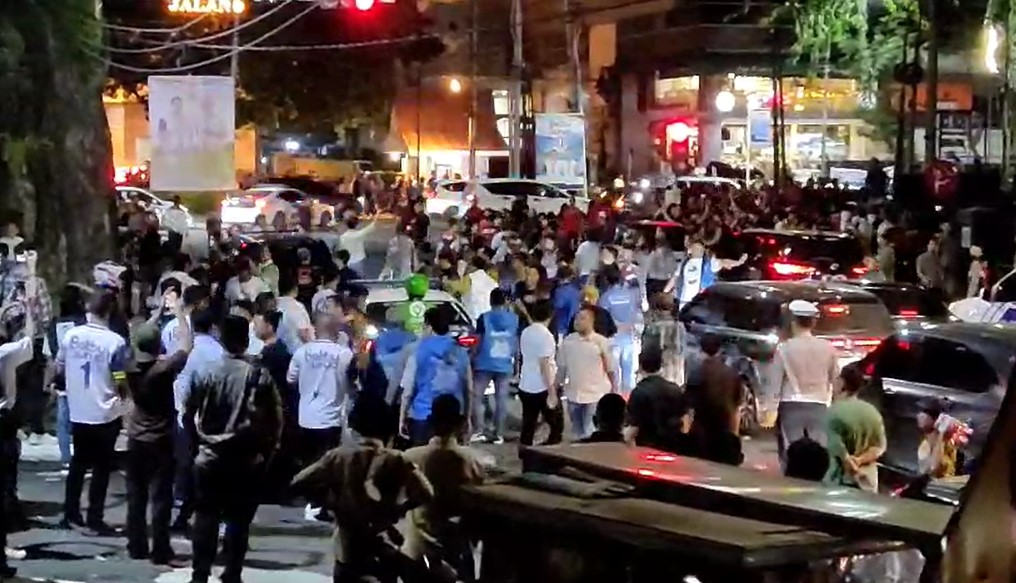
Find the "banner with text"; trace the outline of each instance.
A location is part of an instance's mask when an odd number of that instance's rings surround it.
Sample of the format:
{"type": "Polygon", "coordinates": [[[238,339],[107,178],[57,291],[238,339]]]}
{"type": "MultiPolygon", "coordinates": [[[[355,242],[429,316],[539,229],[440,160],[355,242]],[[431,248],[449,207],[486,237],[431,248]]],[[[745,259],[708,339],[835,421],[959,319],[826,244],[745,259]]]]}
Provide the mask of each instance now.
{"type": "Polygon", "coordinates": [[[536,179],[546,182],[586,187],[586,169],[585,119],[581,114],[536,114],[535,120],[536,168],[536,179]]]}
{"type": "Polygon", "coordinates": [[[235,138],[235,96],[233,78],[218,76],[149,76],[149,109],[151,156],[150,178],[152,191],[205,191],[237,189],[234,146],[235,138]]]}

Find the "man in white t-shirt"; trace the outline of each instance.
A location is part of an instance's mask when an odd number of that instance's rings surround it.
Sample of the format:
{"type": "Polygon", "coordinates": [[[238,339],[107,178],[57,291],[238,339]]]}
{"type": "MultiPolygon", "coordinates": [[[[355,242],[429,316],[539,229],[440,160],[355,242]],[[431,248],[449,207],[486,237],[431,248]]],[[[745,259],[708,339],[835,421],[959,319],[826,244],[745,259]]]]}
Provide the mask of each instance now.
{"type": "Polygon", "coordinates": [[[109,478],[114,466],[115,443],[120,432],[122,409],[121,395],[125,394],[126,369],[130,356],[130,348],[122,337],[109,329],[108,322],[118,299],[111,291],[98,291],[89,301],[88,324],[73,327],[61,341],[56,360],[57,378],[62,379],[67,396],[74,448],[66,485],[62,527],[86,526],[97,534],[108,536],[116,532],[103,521],[109,478]],[[82,519],[80,501],[85,475],[88,470],[92,471],[87,522],[82,519]]]}
{"type": "Polygon", "coordinates": [[[553,312],[552,304],[547,300],[541,300],[531,307],[529,314],[534,322],[524,329],[520,337],[521,369],[518,395],[522,405],[522,427],[520,445],[532,445],[540,414],[551,429],[546,444],[561,443],[563,431],[563,412],[556,386],[556,342],[554,334],[548,329],[553,312]]]}
{"type": "Polygon", "coordinates": [[[238,260],[236,267],[238,273],[227,281],[224,292],[226,300],[232,305],[241,300],[255,301],[260,294],[269,292],[270,288],[261,278],[253,275],[253,267],[249,259],[243,257],[238,260]]]}
{"type": "MultiPolygon", "coordinates": [[[[296,385],[299,396],[298,423],[300,427],[301,457],[301,467],[307,467],[315,462],[329,450],[339,445],[345,401],[350,393],[348,371],[354,355],[348,346],[338,342],[339,322],[335,316],[325,311],[316,315],[316,338],[302,345],[294,354],[287,373],[287,382],[296,385]]],[[[320,504],[311,504],[306,509],[307,519],[314,519],[320,511],[320,504]]]]}
{"type": "Polygon", "coordinates": [[[583,285],[589,277],[599,269],[601,258],[601,246],[599,242],[591,238],[589,238],[581,243],[576,250],[574,264],[580,281],[583,285]]]}
{"type": "Polygon", "coordinates": [[[277,308],[282,314],[278,332],[279,339],[287,348],[293,354],[305,343],[313,339],[314,331],[310,316],[305,306],[295,298],[298,291],[296,281],[289,277],[280,279],[280,296],[277,301],[277,308]]]}
{"type": "Polygon", "coordinates": [[[699,238],[688,238],[688,254],[679,264],[676,271],[664,289],[665,293],[675,293],[679,306],[683,306],[692,300],[699,293],[714,283],[716,279],[716,274],[721,270],[734,268],[744,264],[748,257],[745,253],[737,260],[719,259],[706,253],[706,248],[699,238]]]}
{"type": "MultiPolygon", "coordinates": [[[[207,287],[200,285],[194,285],[184,289],[182,296],[184,311],[188,319],[194,311],[199,311],[208,307],[210,299],[209,291],[207,287]]],[[[175,353],[178,349],[178,332],[179,322],[177,317],[167,323],[163,328],[161,332],[161,338],[163,354],[170,355],[175,353]]]]}
{"type": "Polygon", "coordinates": [[[618,369],[609,340],[594,331],[595,307],[583,307],[575,317],[574,326],[575,331],[564,338],[557,352],[557,371],[556,384],[561,387],[567,401],[572,429],[577,441],[589,437],[594,431],[593,419],[596,406],[601,397],[609,393],[618,392],[619,388],[617,373],[618,369]]]}

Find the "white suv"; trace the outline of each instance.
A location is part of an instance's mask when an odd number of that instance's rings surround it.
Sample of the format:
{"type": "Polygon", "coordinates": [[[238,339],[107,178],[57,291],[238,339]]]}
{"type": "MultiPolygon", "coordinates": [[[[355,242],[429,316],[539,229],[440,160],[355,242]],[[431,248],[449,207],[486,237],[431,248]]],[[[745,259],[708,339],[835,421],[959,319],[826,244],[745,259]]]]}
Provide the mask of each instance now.
{"type": "MultiPolygon", "coordinates": [[[[438,183],[434,191],[428,194],[426,202],[426,210],[428,214],[446,217],[461,217],[476,200],[482,210],[506,211],[510,209],[517,196],[525,196],[530,208],[539,213],[558,213],[563,205],[571,200],[571,195],[559,188],[551,184],[529,179],[488,179],[478,181],[475,186],[475,193],[470,193],[469,182],[464,180],[443,181],[438,183]]],[[[585,197],[576,197],[576,205],[583,211],[588,209],[589,199],[585,197]]]]}

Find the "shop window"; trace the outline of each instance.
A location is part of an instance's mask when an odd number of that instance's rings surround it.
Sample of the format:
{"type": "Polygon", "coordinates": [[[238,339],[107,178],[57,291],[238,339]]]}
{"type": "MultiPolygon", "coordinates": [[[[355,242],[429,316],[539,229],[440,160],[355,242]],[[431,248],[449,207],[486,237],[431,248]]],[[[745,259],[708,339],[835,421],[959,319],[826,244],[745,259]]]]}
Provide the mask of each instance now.
{"type": "Polygon", "coordinates": [[[699,76],[688,76],[665,79],[656,79],[654,85],[653,102],[656,107],[665,107],[684,106],[693,109],[698,100],[699,76]]]}

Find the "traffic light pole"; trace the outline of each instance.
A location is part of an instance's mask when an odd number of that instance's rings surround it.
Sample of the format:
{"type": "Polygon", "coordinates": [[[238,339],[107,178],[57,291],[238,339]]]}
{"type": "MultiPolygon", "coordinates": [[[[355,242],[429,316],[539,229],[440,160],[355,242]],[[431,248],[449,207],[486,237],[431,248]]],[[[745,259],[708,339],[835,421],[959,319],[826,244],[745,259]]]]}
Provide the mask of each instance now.
{"type": "Polygon", "coordinates": [[[477,178],[476,139],[476,122],[478,106],[478,29],[478,0],[471,0],[470,52],[470,97],[468,127],[468,146],[469,150],[468,165],[468,177],[475,182],[477,178]]]}
{"type": "Polygon", "coordinates": [[[520,0],[513,0],[511,14],[512,23],[513,55],[513,77],[511,87],[510,131],[509,135],[510,155],[510,173],[512,178],[519,178],[521,174],[521,156],[522,134],[521,130],[522,104],[523,46],[522,8],[520,0]]]}

